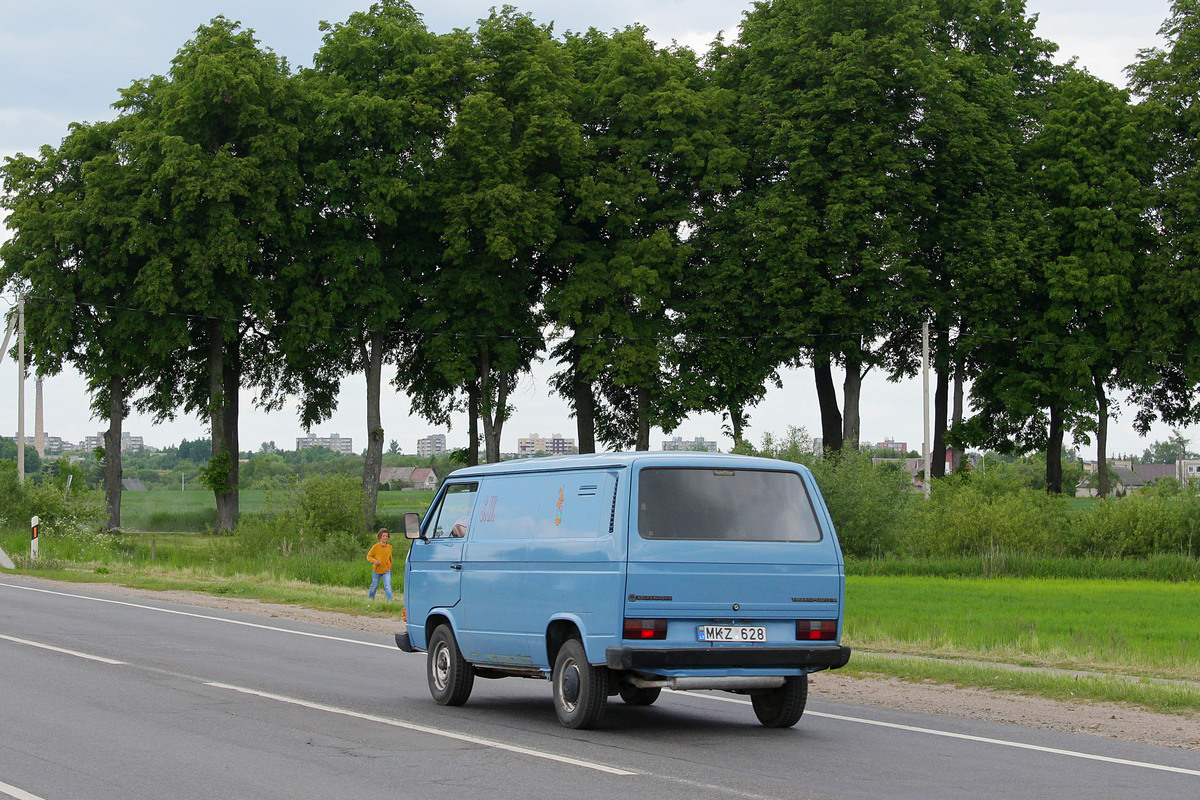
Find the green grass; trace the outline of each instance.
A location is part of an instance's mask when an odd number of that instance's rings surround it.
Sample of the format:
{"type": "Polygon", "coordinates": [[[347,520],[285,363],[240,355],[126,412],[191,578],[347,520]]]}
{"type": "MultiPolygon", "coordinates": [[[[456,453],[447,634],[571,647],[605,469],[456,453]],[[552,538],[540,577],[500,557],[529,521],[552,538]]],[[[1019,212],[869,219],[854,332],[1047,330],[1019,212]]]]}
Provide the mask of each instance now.
{"type": "Polygon", "coordinates": [[[1141,581],[1107,581],[1008,579],[959,579],[855,576],[848,579],[845,633],[849,644],[871,650],[1060,668],[1200,681],[1200,584],[1141,581]]]}
{"type": "MultiPolygon", "coordinates": [[[[215,499],[211,492],[198,490],[154,490],[145,492],[123,492],[122,497],[122,530],[137,532],[197,532],[210,531],[215,527],[216,517],[215,499]]],[[[403,514],[410,511],[423,513],[432,500],[433,491],[381,491],[379,495],[376,515],[379,526],[402,531],[403,514]]],[[[240,490],[239,495],[240,513],[244,515],[270,509],[273,503],[282,501],[281,493],[262,490],[240,490]]]]}

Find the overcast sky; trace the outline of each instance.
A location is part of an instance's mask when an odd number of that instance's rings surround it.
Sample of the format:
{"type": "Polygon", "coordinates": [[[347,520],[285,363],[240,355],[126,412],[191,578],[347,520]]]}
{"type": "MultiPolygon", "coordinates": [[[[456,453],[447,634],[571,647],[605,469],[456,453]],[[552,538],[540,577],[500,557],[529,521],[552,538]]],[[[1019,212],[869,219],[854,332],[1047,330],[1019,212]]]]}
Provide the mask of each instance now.
{"type": "MultiPolygon", "coordinates": [[[[111,119],[119,90],[138,79],[167,72],[171,58],[198,27],[220,13],[254,30],[262,45],[286,57],[293,68],[308,66],[321,41],[320,21],[339,22],[370,5],[368,0],[107,0],[0,0],[0,157],[60,142],[70,122],[111,119]]],[[[1059,45],[1058,61],[1074,57],[1094,75],[1124,86],[1126,69],[1141,49],[1162,44],[1156,33],[1170,10],[1167,0],[1030,0],[1027,10],[1038,17],[1037,33],[1059,45]]],[[[512,4],[558,31],[619,28],[636,22],[645,25],[661,45],[674,40],[702,51],[722,30],[732,39],[749,0],[608,0],[602,3],[529,0],[512,4]]],[[[875,443],[891,437],[919,450],[923,433],[921,384],[916,380],[894,385],[869,375],[862,396],[862,438],[875,443]]],[[[553,368],[543,364],[523,380],[513,398],[517,413],[505,426],[502,450],[515,451],[517,438],[531,433],[576,435],[566,403],[550,396],[547,380],[553,368]]],[[[792,424],[819,436],[820,424],[810,372],[799,370],[784,373],[784,389],[774,389],[751,414],[750,438],[757,443],[765,432],[781,434],[792,424]]],[[[46,379],[46,432],[76,443],[106,426],[89,411],[84,380],[66,373],[46,379]]],[[[417,439],[433,432],[448,432],[451,447],[466,445],[465,419],[457,419],[450,431],[440,431],[411,415],[406,397],[387,391],[382,412],[386,438],[398,440],[403,452],[414,453],[417,439]]],[[[302,433],[293,409],[267,414],[252,409],[248,395],[243,398],[240,432],[242,449],[255,449],[266,440],[288,449],[302,433]]],[[[312,432],[353,437],[356,449],[365,447],[365,396],[360,375],[345,382],[337,414],[312,432]]],[[[429,27],[439,32],[471,27],[497,3],[484,0],[415,0],[429,27]]],[[[208,436],[205,421],[189,416],[158,426],[134,414],[124,428],[157,447],[208,436]]],[[[1152,440],[1165,439],[1171,431],[1159,426],[1144,440],[1132,432],[1132,413],[1126,412],[1111,426],[1110,453],[1140,453],[1152,440]]],[[[0,431],[16,432],[16,370],[7,358],[0,368],[0,431]]],[[[721,434],[720,415],[696,415],[686,421],[674,434],[715,440],[726,450],[732,442],[721,434]]],[[[26,432],[33,433],[33,388],[28,382],[26,432]]],[[[664,436],[655,430],[651,445],[657,448],[664,436]]],[[[0,312],[13,304],[10,297],[0,299],[0,312]]],[[[1185,433],[1198,442],[1200,428],[1185,433]]]]}

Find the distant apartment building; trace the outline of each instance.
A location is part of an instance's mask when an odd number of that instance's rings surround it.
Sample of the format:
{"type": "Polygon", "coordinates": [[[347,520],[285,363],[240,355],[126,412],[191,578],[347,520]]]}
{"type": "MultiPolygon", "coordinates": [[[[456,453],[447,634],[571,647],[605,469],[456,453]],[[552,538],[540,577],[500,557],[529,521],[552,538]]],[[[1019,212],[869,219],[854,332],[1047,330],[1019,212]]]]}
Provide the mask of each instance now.
{"type": "Polygon", "coordinates": [[[908,452],[908,442],[899,442],[889,439],[874,445],[877,450],[894,450],[902,455],[908,452]]]}
{"type": "Polygon", "coordinates": [[[352,441],[352,437],[340,437],[338,433],[334,433],[327,437],[319,437],[311,433],[303,437],[296,437],[296,450],[299,451],[303,449],[315,447],[324,447],[338,453],[350,455],[354,453],[352,441]]]}
{"type": "Polygon", "coordinates": [[[702,451],[717,452],[717,443],[714,441],[706,440],[702,437],[696,437],[692,440],[688,441],[684,441],[681,436],[676,436],[671,439],[662,441],[662,450],[667,451],[702,451]]]}
{"type": "MultiPolygon", "coordinates": [[[[143,436],[136,436],[124,431],[121,436],[121,445],[120,450],[122,454],[139,454],[145,451],[143,436]]],[[[86,437],[82,448],[88,452],[105,447],[104,436],[102,432],[97,435],[86,437]]],[[[50,436],[47,440],[47,452],[50,452],[50,436]]]]}
{"type": "Polygon", "coordinates": [[[536,433],[532,433],[527,437],[519,438],[517,455],[524,457],[534,456],[539,453],[543,453],[547,455],[564,455],[573,453],[575,449],[575,440],[571,438],[565,438],[556,432],[549,437],[542,437],[536,433]]]}
{"type": "MultiPolygon", "coordinates": [[[[72,443],[64,441],[61,437],[53,436],[44,436],[44,451],[46,455],[58,455],[75,448],[72,443]]],[[[36,448],[37,444],[35,436],[25,436],[26,445],[36,448]]],[[[14,436],[9,438],[16,443],[16,437],[14,436]]]]}
{"type": "Polygon", "coordinates": [[[446,435],[442,434],[433,434],[417,440],[417,452],[418,456],[427,458],[439,455],[447,451],[446,435]]]}

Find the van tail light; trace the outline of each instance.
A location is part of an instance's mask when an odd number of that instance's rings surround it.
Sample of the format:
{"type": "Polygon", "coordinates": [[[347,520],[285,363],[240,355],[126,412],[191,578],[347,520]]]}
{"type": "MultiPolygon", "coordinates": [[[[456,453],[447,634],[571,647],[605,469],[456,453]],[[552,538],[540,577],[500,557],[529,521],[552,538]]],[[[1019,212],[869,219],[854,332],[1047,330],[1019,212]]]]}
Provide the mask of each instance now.
{"type": "Polygon", "coordinates": [[[406,623],[407,625],[407,610],[406,608],[402,608],[401,617],[402,615],[402,621],[406,623]]]}
{"type": "Polygon", "coordinates": [[[837,636],[838,620],[797,620],[796,625],[796,639],[804,641],[835,641],[837,636]]]}
{"type": "Polygon", "coordinates": [[[624,622],[623,639],[652,640],[662,640],[666,638],[667,628],[667,619],[636,619],[626,618],[624,622]]]}

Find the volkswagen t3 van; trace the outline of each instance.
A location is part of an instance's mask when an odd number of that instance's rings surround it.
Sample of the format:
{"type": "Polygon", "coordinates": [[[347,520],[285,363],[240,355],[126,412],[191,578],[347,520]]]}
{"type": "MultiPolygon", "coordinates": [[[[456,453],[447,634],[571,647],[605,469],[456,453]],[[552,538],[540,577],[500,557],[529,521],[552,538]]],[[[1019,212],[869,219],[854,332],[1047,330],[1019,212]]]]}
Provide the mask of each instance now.
{"type": "Polygon", "coordinates": [[[557,718],[568,728],[589,728],[600,722],[610,695],[637,706],[654,704],[662,689],[719,689],[749,696],[759,721],[767,727],[792,727],[804,713],[809,672],[846,665],[851,649],[840,645],[844,597],[844,566],[836,535],[818,487],[806,467],[787,462],[723,454],[639,452],[520,460],[458,470],[447,478],[423,520],[408,514],[405,533],[413,541],[405,567],[404,596],[408,629],[395,637],[405,652],[426,651],[429,690],[440,705],[461,705],[469,699],[475,678],[523,677],[550,679],[557,718]]]}

